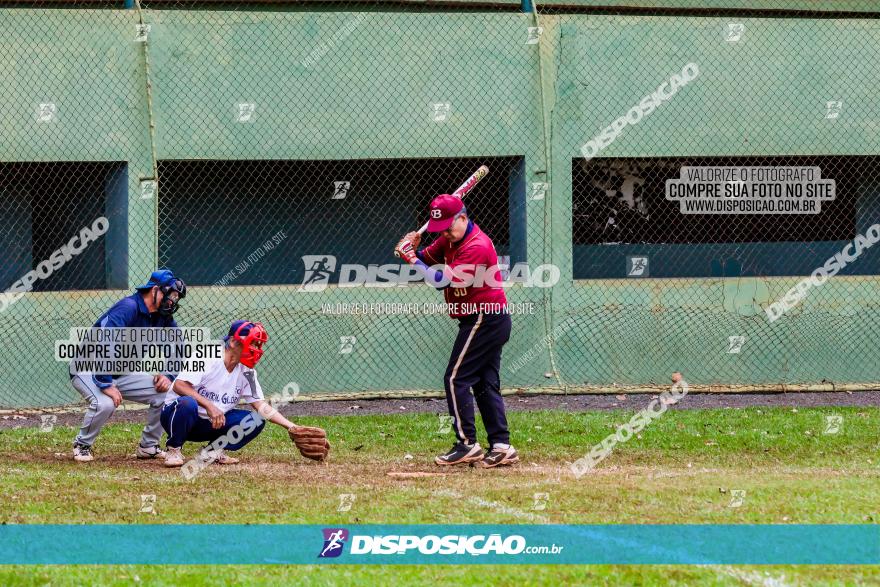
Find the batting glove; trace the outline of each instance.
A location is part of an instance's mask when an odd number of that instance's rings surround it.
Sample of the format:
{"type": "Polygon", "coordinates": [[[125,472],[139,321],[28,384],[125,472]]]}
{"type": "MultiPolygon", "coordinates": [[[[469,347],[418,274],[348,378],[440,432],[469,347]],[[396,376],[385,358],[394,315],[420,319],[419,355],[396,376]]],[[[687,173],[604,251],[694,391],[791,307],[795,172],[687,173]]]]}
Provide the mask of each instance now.
{"type": "Polygon", "coordinates": [[[406,234],[404,238],[410,241],[415,249],[417,250],[420,244],[421,240],[421,235],[418,231],[413,231],[406,234]]]}
{"type": "Polygon", "coordinates": [[[412,242],[405,238],[399,242],[395,248],[395,253],[396,255],[410,264],[415,264],[418,259],[414,248],[412,242]]]}

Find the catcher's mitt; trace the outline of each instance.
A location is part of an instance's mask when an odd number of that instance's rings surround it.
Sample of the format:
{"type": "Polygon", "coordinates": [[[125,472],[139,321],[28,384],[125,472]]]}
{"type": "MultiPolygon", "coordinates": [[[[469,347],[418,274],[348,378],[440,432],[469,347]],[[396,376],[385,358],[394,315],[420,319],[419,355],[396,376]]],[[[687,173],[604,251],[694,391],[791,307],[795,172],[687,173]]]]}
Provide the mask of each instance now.
{"type": "Polygon", "coordinates": [[[325,429],[316,427],[300,426],[295,425],[288,430],[289,436],[297,448],[304,457],[314,460],[321,461],[325,460],[330,450],[330,446],[325,429]]]}

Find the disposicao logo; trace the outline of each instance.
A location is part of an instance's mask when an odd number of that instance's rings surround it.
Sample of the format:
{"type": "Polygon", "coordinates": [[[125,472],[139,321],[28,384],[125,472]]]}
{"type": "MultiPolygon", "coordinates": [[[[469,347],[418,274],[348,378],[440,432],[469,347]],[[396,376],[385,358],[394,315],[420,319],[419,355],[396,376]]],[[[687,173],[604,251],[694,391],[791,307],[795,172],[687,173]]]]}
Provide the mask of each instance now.
{"type": "Polygon", "coordinates": [[[491,535],[461,536],[452,535],[444,536],[431,535],[427,536],[404,535],[366,536],[357,535],[352,538],[351,555],[369,554],[376,555],[402,555],[413,549],[423,555],[468,555],[476,556],[489,554],[512,555],[520,554],[527,550],[525,537],[514,535],[503,538],[498,534],[491,535]]]}
{"type": "Polygon", "coordinates": [[[343,551],[345,542],[350,541],[349,554],[354,556],[361,555],[408,555],[412,554],[427,555],[468,555],[476,557],[487,555],[559,555],[565,546],[555,545],[528,546],[524,537],[520,535],[509,535],[505,537],[499,534],[477,535],[429,535],[425,536],[409,535],[350,535],[347,529],[334,528],[323,530],[324,538],[324,547],[318,558],[339,557],[343,551]]]}
{"type": "Polygon", "coordinates": [[[322,529],[324,540],[323,547],[318,557],[321,558],[332,558],[339,557],[343,551],[343,547],[349,536],[349,530],[338,528],[322,529]]]}

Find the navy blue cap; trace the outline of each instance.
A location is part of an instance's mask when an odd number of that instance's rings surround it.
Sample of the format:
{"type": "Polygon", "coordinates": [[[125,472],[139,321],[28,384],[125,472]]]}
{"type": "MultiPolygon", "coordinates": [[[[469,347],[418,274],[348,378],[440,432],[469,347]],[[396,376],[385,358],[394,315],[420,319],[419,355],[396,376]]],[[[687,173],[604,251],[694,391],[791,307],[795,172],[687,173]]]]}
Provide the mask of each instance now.
{"type": "MultiPolygon", "coordinates": [[[[251,323],[247,320],[234,320],[231,325],[228,333],[223,340],[226,341],[233,337],[237,330],[244,324],[251,323]]],[[[249,333],[251,328],[247,328],[242,331],[241,336],[246,337],[249,333]]]]}
{"type": "Polygon", "coordinates": [[[152,273],[148,282],[135,288],[137,290],[149,289],[155,286],[163,287],[174,284],[175,277],[172,271],[168,269],[159,269],[152,273]]]}

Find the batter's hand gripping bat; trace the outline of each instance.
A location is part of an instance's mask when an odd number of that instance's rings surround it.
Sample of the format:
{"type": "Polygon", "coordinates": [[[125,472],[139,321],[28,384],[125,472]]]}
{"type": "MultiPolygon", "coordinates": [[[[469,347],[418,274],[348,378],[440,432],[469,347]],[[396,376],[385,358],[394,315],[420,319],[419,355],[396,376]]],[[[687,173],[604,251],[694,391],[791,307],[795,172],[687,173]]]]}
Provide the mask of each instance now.
{"type": "MultiPolygon", "coordinates": [[[[457,189],[450,195],[461,199],[473,189],[479,181],[480,181],[489,173],[489,168],[485,165],[483,165],[475,172],[457,189]]],[[[422,235],[427,229],[428,225],[427,221],[417,232],[422,235]]],[[[394,255],[399,256],[396,251],[394,255]]]]}

